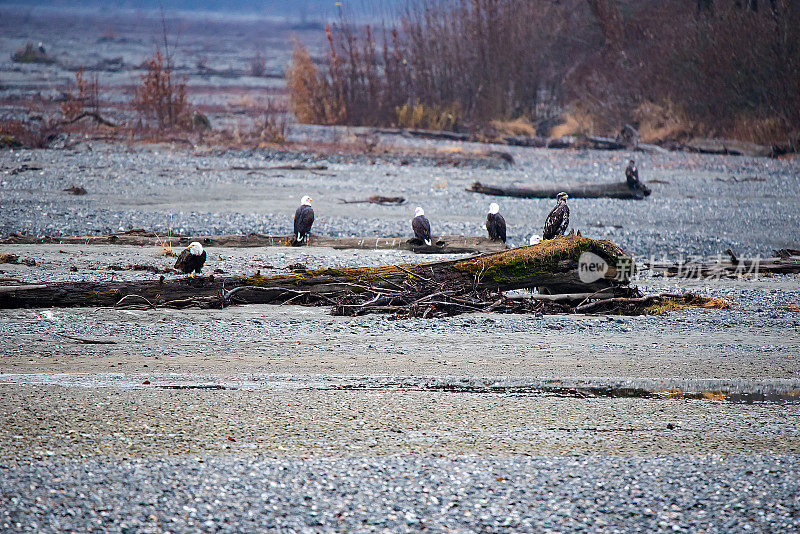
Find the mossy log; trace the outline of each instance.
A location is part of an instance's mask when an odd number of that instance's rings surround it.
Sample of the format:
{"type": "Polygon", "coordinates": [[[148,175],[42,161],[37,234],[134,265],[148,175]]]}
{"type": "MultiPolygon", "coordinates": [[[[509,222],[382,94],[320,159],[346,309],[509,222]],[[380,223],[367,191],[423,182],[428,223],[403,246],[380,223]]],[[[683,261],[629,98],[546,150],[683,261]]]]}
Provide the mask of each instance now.
{"type": "MultiPolygon", "coordinates": [[[[87,236],[37,237],[13,235],[0,241],[0,245],[5,244],[66,244],[101,245],[162,246],[167,243],[173,246],[184,246],[194,241],[200,242],[204,247],[274,247],[294,245],[291,236],[273,236],[252,233],[245,235],[195,236],[174,235],[169,237],[148,231],[138,229],[105,235],[87,236]]],[[[325,247],[337,249],[383,249],[406,250],[421,254],[469,254],[499,252],[507,249],[504,243],[491,240],[487,237],[465,236],[434,236],[433,246],[427,246],[420,241],[403,237],[397,238],[373,237],[330,237],[311,234],[307,246],[325,247]]]]}
{"type": "Polygon", "coordinates": [[[618,272],[616,267],[630,260],[617,246],[608,241],[572,236],[566,236],[531,246],[457,260],[372,267],[337,269],[311,269],[278,276],[237,276],[164,279],[120,282],[75,282],[31,284],[27,286],[0,286],[0,308],[94,306],[182,306],[221,307],[229,303],[295,303],[339,306],[345,300],[352,303],[354,296],[360,307],[367,301],[374,303],[383,297],[387,301],[412,294],[423,301],[438,293],[453,296],[487,294],[522,288],[545,288],[550,293],[601,293],[605,296],[627,294],[627,273],[618,272]],[[578,271],[578,261],[583,252],[593,252],[607,263],[608,269],[599,279],[588,282],[582,281],[578,271]]]}
{"type": "Polygon", "coordinates": [[[571,198],[608,198],[640,200],[651,194],[651,190],[643,185],[641,189],[631,189],[626,182],[598,184],[584,184],[531,187],[508,187],[496,185],[487,185],[475,182],[466,190],[472,192],[495,196],[503,196],[523,198],[544,198],[555,199],[559,192],[566,191],[571,198]]]}

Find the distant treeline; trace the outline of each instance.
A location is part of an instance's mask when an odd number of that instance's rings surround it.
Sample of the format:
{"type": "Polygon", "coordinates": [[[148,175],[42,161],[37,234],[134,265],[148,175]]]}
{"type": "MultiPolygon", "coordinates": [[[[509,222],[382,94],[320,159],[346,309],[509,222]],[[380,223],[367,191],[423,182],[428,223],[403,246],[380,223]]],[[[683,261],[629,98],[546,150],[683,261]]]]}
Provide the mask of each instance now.
{"type": "Polygon", "coordinates": [[[616,133],[624,123],[635,125],[646,140],[679,139],[695,135],[728,136],[771,144],[796,144],[800,122],[800,2],[789,0],[666,0],[658,2],[607,0],[434,0],[406,3],[396,23],[378,28],[359,26],[344,17],[327,29],[329,46],[323,66],[314,66],[302,46],[297,46],[288,76],[294,110],[301,121],[320,123],[405,126],[487,131],[512,121],[516,127],[527,124],[541,133],[616,133]]]}

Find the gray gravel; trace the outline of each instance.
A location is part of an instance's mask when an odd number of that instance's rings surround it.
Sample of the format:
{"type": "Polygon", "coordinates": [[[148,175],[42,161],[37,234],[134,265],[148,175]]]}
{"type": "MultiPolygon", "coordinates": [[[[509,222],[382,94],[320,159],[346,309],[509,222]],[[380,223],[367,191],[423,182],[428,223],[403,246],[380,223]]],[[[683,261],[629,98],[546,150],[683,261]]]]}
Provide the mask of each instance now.
{"type": "MultiPolygon", "coordinates": [[[[231,166],[261,167],[288,160],[287,153],[262,150],[229,152],[175,149],[165,145],[124,147],[94,144],[70,151],[0,151],[0,168],[7,172],[0,177],[0,236],[15,232],[37,235],[58,235],[103,233],[131,227],[186,233],[215,234],[259,232],[277,234],[290,234],[292,214],[302,195],[309,194],[315,199],[316,233],[337,236],[376,235],[395,237],[408,235],[414,206],[424,206],[435,234],[482,235],[488,203],[498,199],[463,191],[474,180],[505,185],[619,181],[629,154],[621,152],[551,150],[498,147],[515,154],[516,166],[501,168],[431,166],[421,159],[402,166],[392,157],[382,164],[372,164],[376,157],[337,157],[313,163],[328,163],[329,171],[230,171],[231,166]],[[372,194],[403,195],[409,200],[405,206],[341,205],[339,199],[360,199],[372,194]],[[90,194],[76,198],[61,190],[72,185],[82,185],[90,194]],[[24,163],[38,163],[44,170],[7,174],[24,163]]],[[[572,225],[587,235],[612,239],[633,254],[644,256],[714,255],[730,247],[742,254],[770,254],[774,248],[800,248],[795,229],[800,226],[800,171],[797,158],[783,160],[678,153],[654,156],[635,154],[644,181],[657,179],[669,183],[651,183],[653,195],[643,202],[606,199],[572,199],[572,225]]],[[[538,234],[553,201],[503,198],[498,200],[509,226],[509,239],[516,244],[524,244],[532,233],[538,234]]],[[[430,141],[424,147],[446,150],[457,144],[430,141]]],[[[456,149],[467,152],[488,147],[459,143],[456,149]]],[[[384,138],[385,143],[415,144],[404,140],[384,138]]],[[[302,155],[291,156],[299,163],[311,159],[302,155]]]]}
{"type": "Polygon", "coordinates": [[[663,457],[633,458],[600,456],[585,458],[551,457],[510,458],[487,460],[473,457],[437,458],[404,455],[387,457],[287,459],[253,458],[178,458],[138,461],[97,462],[43,461],[8,463],[0,467],[0,526],[10,531],[51,532],[63,531],[158,532],[237,532],[265,530],[288,532],[414,532],[418,531],[481,532],[537,531],[542,532],[796,532],[800,527],[800,463],[795,456],[699,457],[663,457]]]}

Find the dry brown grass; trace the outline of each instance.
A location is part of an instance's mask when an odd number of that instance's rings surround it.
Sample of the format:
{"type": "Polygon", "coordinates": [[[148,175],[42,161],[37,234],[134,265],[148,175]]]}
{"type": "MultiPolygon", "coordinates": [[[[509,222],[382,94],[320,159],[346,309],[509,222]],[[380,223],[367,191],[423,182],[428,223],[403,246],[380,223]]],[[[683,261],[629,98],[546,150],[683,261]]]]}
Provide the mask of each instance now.
{"type": "Polygon", "coordinates": [[[499,134],[513,136],[526,136],[531,137],[536,135],[536,129],[526,117],[520,117],[516,119],[508,121],[494,120],[490,122],[490,126],[499,134]]]}
{"type": "Polygon", "coordinates": [[[452,105],[443,108],[439,106],[425,106],[421,104],[417,104],[412,106],[405,104],[395,109],[396,117],[396,125],[401,128],[406,128],[413,129],[418,128],[436,130],[456,130],[464,116],[459,105],[452,105]]]}
{"type": "Polygon", "coordinates": [[[691,307],[706,309],[722,309],[726,310],[731,308],[731,305],[725,300],[713,297],[708,297],[693,295],[688,295],[683,299],[667,298],[661,302],[651,306],[646,309],[646,314],[651,315],[665,315],[671,312],[678,311],[691,307]]]}
{"type": "Polygon", "coordinates": [[[589,135],[596,132],[594,127],[595,121],[591,113],[579,107],[572,107],[569,111],[565,111],[562,115],[563,122],[551,129],[550,136],[555,138],[570,135],[589,135]]]}
{"type": "Polygon", "coordinates": [[[654,143],[669,140],[680,140],[694,136],[702,129],[687,118],[687,114],[683,108],[669,100],[666,100],[662,103],[644,102],[637,107],[633,114],[634,120],[638,127],[640,141],[646,143],[654,143]]]}
{"type": "Polygon", "coordinates": [[[800,142],[800,126],[796,125],[793,126],[781,118],[776,117],[764,118],[755,118],[751,116],[739,116],[735,120],[730,132],[730,137],[763,145],[789,148],[797,146],[800,142]]]}

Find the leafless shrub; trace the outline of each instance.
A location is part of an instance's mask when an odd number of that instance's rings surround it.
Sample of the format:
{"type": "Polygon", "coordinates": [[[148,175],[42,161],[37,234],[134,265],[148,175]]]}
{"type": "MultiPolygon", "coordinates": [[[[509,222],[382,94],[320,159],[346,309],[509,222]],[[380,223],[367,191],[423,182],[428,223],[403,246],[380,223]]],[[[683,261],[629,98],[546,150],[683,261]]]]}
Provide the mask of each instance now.
{"type": "Polygon", "coordinates": [[[170,128],[178,128],[189,129],[192,125],[186,90],[186,76],[176,79],[173,72],[172,53],[167,36],[166,23],[162,12],[162,46],[157,46],[154,55],[145,62],[146,71],[140,78],[140,85],[135,88],[134,92],[133,107],[139,113],[142,124],[153,121],[159,130],[170,128]]]}
{"type": "Polygon", "coordinates": [[[249,61],[247,70],[247,74],[254,77],[261,77],[265,76],[266,72],[266,61],[262,54],[259,51],[254,58],[249,61]]]}
{"type": "Polygon", "coordinates": [[[288,75],[293,110],[300,121],[330,124],[383,125],[499,132],[498,125],[521,118],[539,132],[552,126],[555,117],[563,113],[564,123],[556,132],[615,134],[626,122],[646,130],[648,140],[677,139],[698,134],[729,135],[761,142],[793,142],[800,119],[800,2],[777,0],[762,3],[725,1],[667,0],[660,2],[618,2],[614,0],[435,0],[424,2],[411,0],[395,28],[358,27],[345,17],[326,29],[328,48],[324,65],[316,66],[298,44],[288,75]],[[456,120],[441,120],[448,111],[456,120]]]}
{"type": "Polygon", "coordinates": [[[290,124],[288,108],[284,105],[280,105],[275,99],[268,99],[266,104],[260,112],[258,116],[254,121],[254,134],[261,142],[266,143],[282,144],[286,142],[290,124]]]}
{"type": "Polygon", "coordinates": [[[16,146],[33,149],[49,148],[63,131],[63,124],[52,115],[35,115],[26,121],[18,120],[0,120],[0,145],[5,145],[12,148],[16,146]]]}
{"type": "Polygon", "coordinates": [[[66,98],[61,104],[61,111],[65,119],[69,121],[74,119],[79,116],[85,111],[90,111],[99,115],[100,110],[99,87],[97,74],[92,74],[87,78],[84,74],[84,69],[80,69],[75,75],[77,92],[68,91],[66,98]]]}

